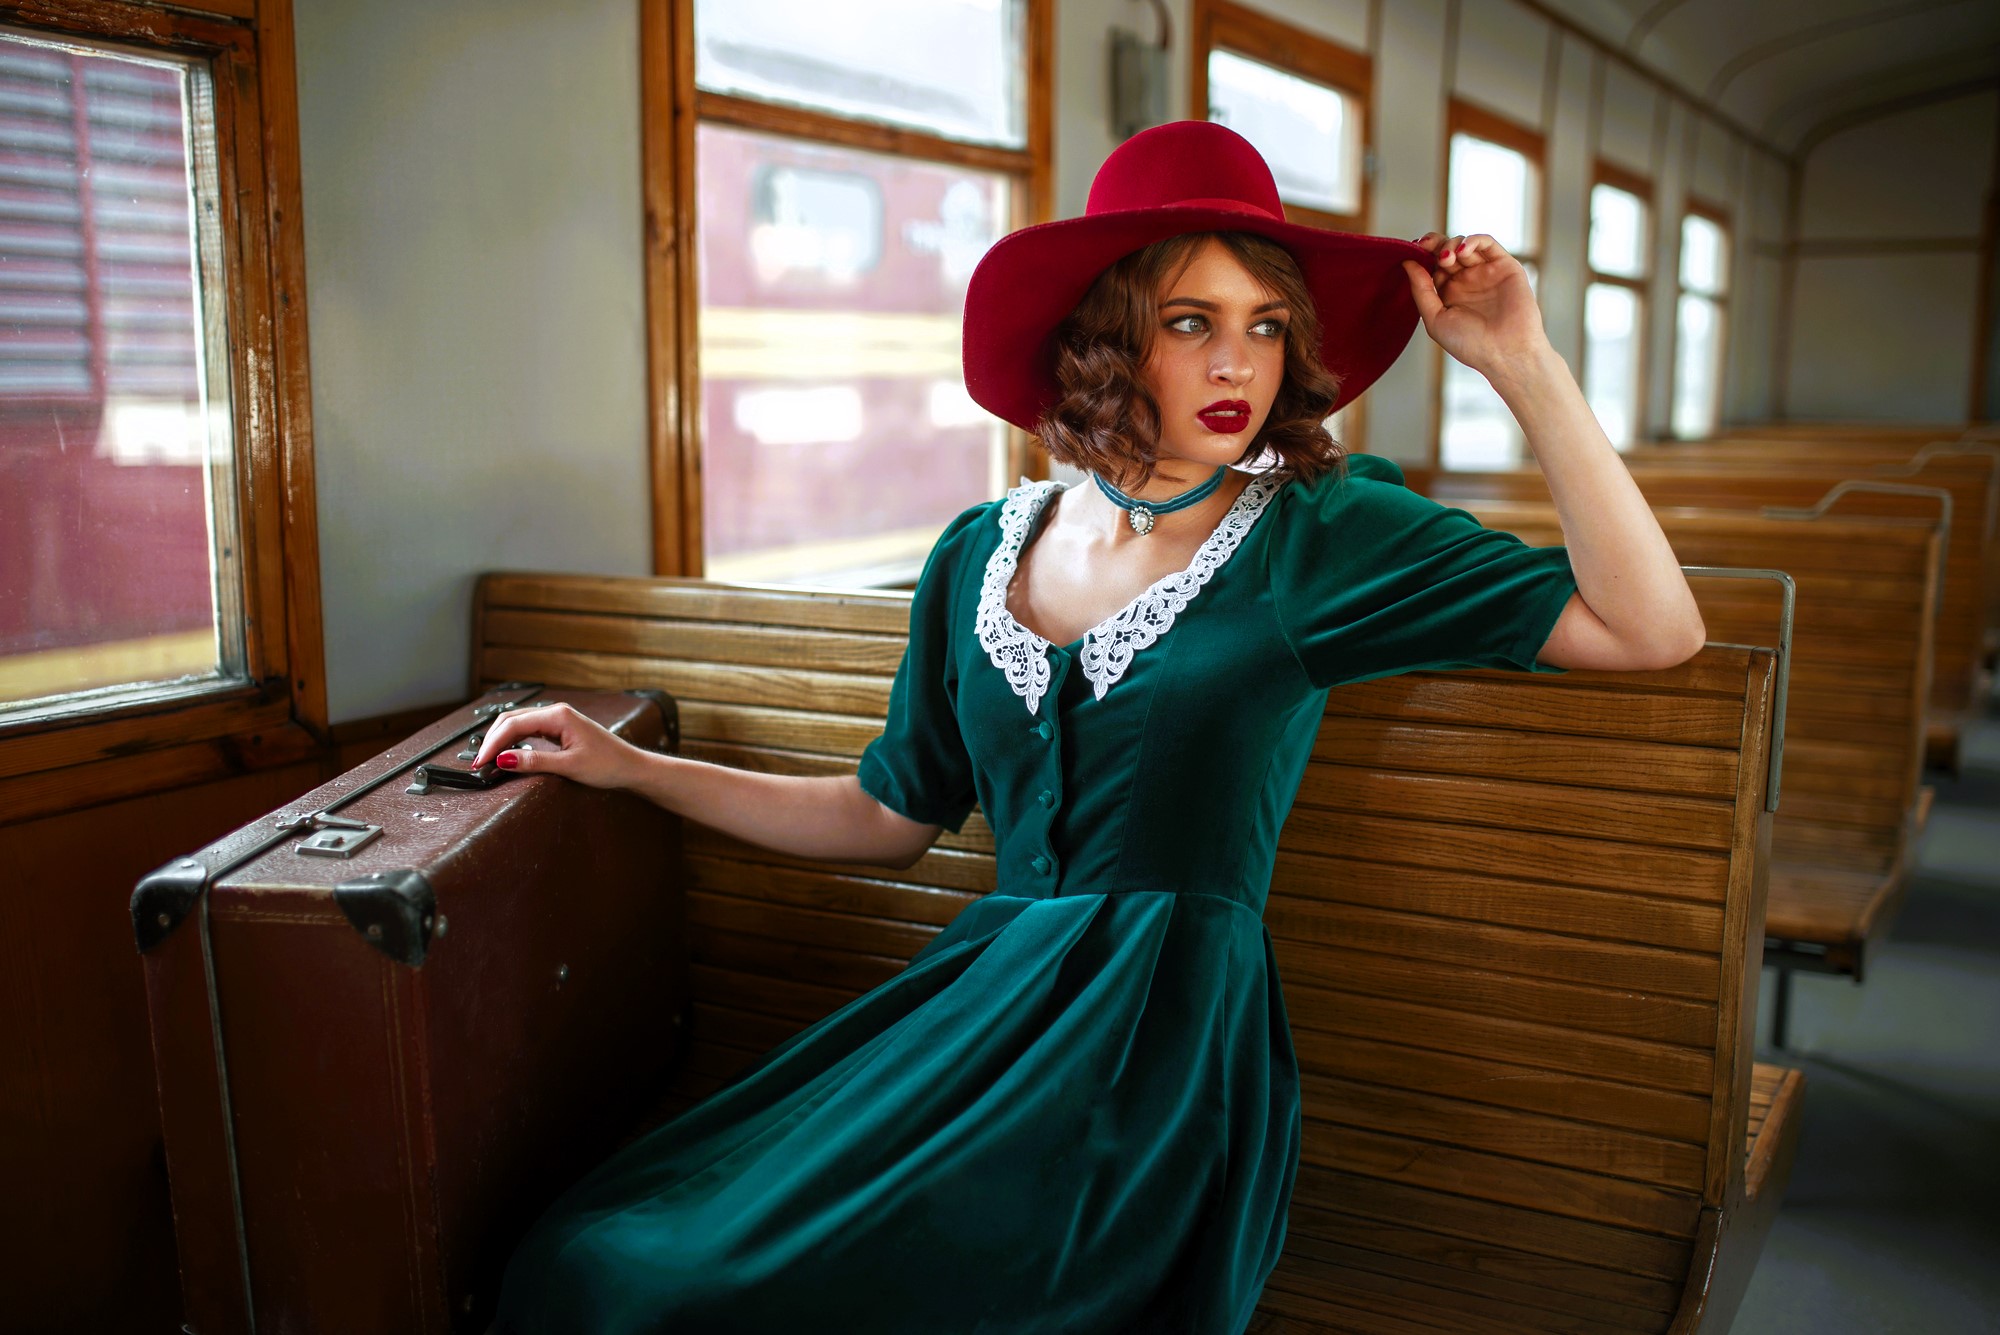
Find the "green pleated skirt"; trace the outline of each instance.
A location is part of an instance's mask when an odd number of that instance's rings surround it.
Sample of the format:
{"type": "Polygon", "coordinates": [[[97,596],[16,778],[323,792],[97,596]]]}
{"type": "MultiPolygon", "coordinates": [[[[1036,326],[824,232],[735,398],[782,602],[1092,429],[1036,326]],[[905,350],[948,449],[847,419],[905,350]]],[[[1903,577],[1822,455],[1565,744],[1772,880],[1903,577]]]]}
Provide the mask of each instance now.
{"type": "Polygon", "coordinates": [[[496,1330],[506,1335],[791,1334],[812,1331],[972,1335],[1138,1332],[1240,1335],[1281,1250],[1301,1139],[1297,1067],[1267,931],[1253,909],[1217,895],[1126,891],[1035,899],[992,894],[973,903],[899,974],[767,1053],[730,1084],[608,1159],[557,1201],[521,1243],[505,1275],[496,1330]]]}

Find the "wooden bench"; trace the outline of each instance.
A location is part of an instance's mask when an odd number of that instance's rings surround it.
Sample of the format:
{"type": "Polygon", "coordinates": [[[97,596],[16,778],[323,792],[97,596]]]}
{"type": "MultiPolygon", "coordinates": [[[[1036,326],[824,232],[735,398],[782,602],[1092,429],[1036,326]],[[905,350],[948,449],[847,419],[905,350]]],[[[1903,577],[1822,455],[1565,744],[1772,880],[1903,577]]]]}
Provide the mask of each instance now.
{"type": "MultiPolygon", "coordinates": [[[[1936,628],[1929,714],[1928,752],[1931,763],[1955,772],[1960,734],[1980,713],[1991,683],[1983,667],[1986,614],[1986,549],[1997,503],[1990,466],[1968,457],[1933,457],[1913,473],[1888,479],[1855,477],[1852,468],[1802,466],[1772,471],[1633,465],[1632,476],[1652,506],[1766,510],[1811,510],[1844,483],[1923,489],[1923,494],[1848,491],[1832,502],[1839,515],[1934,518],[1941,512],[1937,489],[1951,496],[1946,562],[1936,628]]],[[[1547,483],[1537,468],[1505,471],[1410,473],[1410,486],[1451,505],[1480,499],[1549,501],[1547,483]]]]}
{"type": "Polygon", "coordinates": [[[1852,476],[1885,481],[1912,478],[1931,458],[1950,456],[1988,479],[1983,567],[1986,597],[1982,667],[1993,670],[2000,647],[2000,518],[2000,445],[1989,441],[1927,441],[1918,446],[1907,440],[1842,437],[1827,440],[1746,438],[1633,446],[1626,454],[1627,462],[1709,468],[1756,469],[1806,467],[1837,467],[1853,470],[1852,476]]]}
{"type": "MultiPolygon", "coordinates": [[[[1724,1331],[1790,1170],[1801,1075],[1751,1066],[1770,822],[1765,806],[1777,658],[1769,649],[1712,644],[1686,665],[1656,674],[1417,673],[1333,691],[1312,763],[1285,829],[1267,911],[1303,1077],[1304,1145],[1285,1253],[1263,1296],[1256,1331],[1724,1331]]],[[[473,685],[513,678],[670,689],[680,699],[686,755],[786,773],[845,773],[879,730],[906,633],[908,595],[733,587],[669,579],[490,574],[478,586],[473,685]]],[[[660,1112],[664,1117],[717,1089],[760,1053],[885,979],[995,880],[990,834],[977,815],[906,871],[808,863],[690,827],[686,838],[694,997],[690,1054],[660,1112]]]]}
{"type": "MultiPolygon", "coordinates": [[[[1868,949],[1888,932],[1905,893],[1934,792],[1921,782],[1940,528],[1935,520],[1820,518],[1804,522],[1737,512],[1662,507],[1653,511],[1678,558],[1690,565],[1783,569],[1795,580],[1796,598],[1783,733],[1783,798],[1773,826],[1771,883],[1766,915],[1765,962],[1779,969],[1771,1042],[1784,1048],[1793,971],[1840,973],[1862,982],[1868,949]],[[1859,570],[1853,553],[1866,550],[1866,567],[1859,570]]],[[[1711,640],[1755,643],[1777,619],[1778,588],[1760,580],[1692,579],[1711,640]]],[[[1473,501],[1462,504],[1486,526],[1514,533],[1533,545],[1558,545],[1564,540],[1555,508],[1547,503],[1473,501]]]]}
{"type": "Polygon", "coordinates": [[[1993,423],[1811,422],[1791,422],[1732,424],[1719,433],[1729,438],[1821,441],[1847,439],[1874,441],[1896,440],[1921,444],[1933,441],[2000,439],[2000,427],[1993,423]]]}

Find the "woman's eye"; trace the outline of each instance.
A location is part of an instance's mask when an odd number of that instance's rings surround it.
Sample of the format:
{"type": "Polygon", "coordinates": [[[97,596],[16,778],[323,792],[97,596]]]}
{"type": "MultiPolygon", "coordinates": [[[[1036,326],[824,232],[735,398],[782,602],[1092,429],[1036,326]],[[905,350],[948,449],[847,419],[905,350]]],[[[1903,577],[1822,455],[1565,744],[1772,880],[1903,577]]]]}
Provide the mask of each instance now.
{"type": "Polygon", "coordinates": [[[1258,323],[1253,329],[1267,337],[1282,338],[1286,333],[1287,327],[1284,321],[1273,319],[1268,319],[1258,323]]]}
{"type": "Polygon", "coordinates": [[[1205,326],[1204,317],[1197,315],[1187,315],[1170,321],[1167,327],[1171,330],[1184,333],[1199,333],[1205,326]]]}

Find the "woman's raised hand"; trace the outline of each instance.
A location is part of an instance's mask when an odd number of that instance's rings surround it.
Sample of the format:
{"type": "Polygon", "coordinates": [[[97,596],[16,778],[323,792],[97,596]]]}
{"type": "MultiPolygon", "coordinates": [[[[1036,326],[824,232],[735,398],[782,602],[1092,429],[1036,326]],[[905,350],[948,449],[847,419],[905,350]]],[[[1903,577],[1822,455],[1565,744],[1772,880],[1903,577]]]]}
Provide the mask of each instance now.
{"type": "Polygon", "coordinates": [[[640,778],[645,754],[567,704],[554,703],[502,713],[492,721],[472,765],[475,769],[490,760],[515,773],[554,773],[595,788],[628,788],[640,778]]]}
{"type": "Polygon", "coordinates": [[[1431,337],[1462,363],[1491,377],[1496,371],[1544,352],[1548,345],[1541,314],[1524,267],[1488,234],[1453,238],[1431,231],[1416,241],[1439,257],[1435,275],[1413,260],[1403,262],[1420,315],[1431,337]]]}

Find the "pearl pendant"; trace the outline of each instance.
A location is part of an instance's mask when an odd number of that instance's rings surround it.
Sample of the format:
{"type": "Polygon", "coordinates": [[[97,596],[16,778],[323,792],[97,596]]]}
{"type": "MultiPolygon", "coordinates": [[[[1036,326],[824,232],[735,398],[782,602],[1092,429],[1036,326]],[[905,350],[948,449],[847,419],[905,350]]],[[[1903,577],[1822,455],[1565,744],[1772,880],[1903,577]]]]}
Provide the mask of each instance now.
{"type": "Polygon", "coordinates": [[[1152,511],[1142,505],[1132,507],[1128,512],[1128,520],[1135,533],[1144,536],[1152,531],[1155,521],[1152,511]]]}

